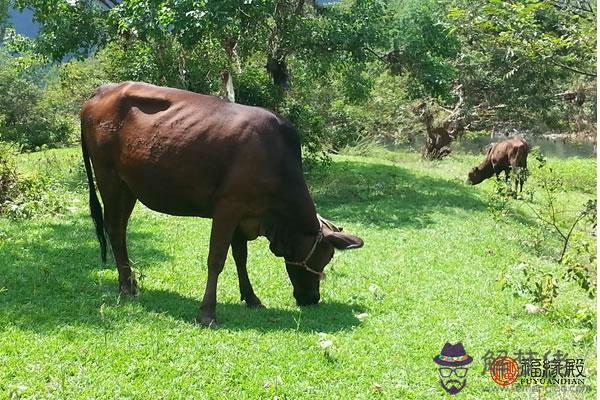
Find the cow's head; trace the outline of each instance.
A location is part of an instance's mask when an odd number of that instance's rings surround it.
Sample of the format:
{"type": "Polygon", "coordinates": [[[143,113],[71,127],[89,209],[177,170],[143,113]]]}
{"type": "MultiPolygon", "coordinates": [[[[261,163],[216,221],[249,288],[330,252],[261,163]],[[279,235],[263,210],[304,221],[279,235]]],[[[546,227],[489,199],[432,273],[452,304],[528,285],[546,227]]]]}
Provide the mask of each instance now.
{"type": "Polygon", "coordinates": [[[320,299],[320,282],[324,277],[324,268],[333,257],[335,249],[343,250],[359,248],[363,246],[363,240],[353,235],[342,233],[342,228],[339,228],[329,221],[317,215],[320,223],[320,230],[317,236],[313,235],[284,235],[277,233],[270,238],[271,244],[271,250],[274,254],[285,258],[287,272],[293,286],[293,293],[298,305],[306,305],[317,304],[320,299]]]}
{"type": "Polygon", "coordinates": [[[480,183],[485,179],[483,171],[481,170],[479,166],[475,166],[468,174],[468,177],[466,183],[470,185],[475,185],[480,183]]]}
{"type": "Polygon", "coordinates": [[[303,238],[301,245],[297,247],[297,253],[294,258],[286,259],[286,268],[294,289],[293,293],[298,305],[306,305],[317,304],[320,299],[320,281],[324,279],[325,275],[323,271],[325,267],[333,257],[335,249],[344,250],[359,248],[363,246],[363,240],[356,236],[344,233],[342,233],[342,228],[339,228],[329,221],[318,215],[320,223],[320,233],[316,236],[310,236],[303,238]]]}

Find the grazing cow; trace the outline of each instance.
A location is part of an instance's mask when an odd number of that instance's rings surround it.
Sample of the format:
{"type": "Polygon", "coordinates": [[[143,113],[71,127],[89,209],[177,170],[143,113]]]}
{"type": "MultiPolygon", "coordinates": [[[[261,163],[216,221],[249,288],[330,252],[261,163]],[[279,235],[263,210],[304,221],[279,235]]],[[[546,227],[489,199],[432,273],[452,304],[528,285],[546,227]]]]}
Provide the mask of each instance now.
{"type": "Polygon", "coordinates": [[[212,218],[206,289],[196,320],[203,325],[215,324],[217,280],[222,271],[230,245],[237,268],[241,298],[250,307],[261,307],[262,303],[254,292],[246,270],[247,242],[261,236],[269,238],[271,252],[284,259],[297,305],[317,304],[320,298],[319,283],[324,277],[323,269],[333,256],[334,249],[352,249],[361,247],[364,243],[359,237],[344,233],[334,225],[317,214],[304,179],[301,160],[301,147],[298,133],[287,120],[269,110],[225,102],[215,97],[141,83],[127,82],[100,86],[81,109],[82,150],[90,191],[90,208],[104,261],[106,257],[106,232],[113,250],[119,275],[119,287],[123,294],[137,294],[137,283],[130,267],[126,245],[126,227],[137,198],[150,209],[172,215],[212,218]],[[92,166],[104,207],[104,214],[97,197],[92,172],[92,166]]]}
{"type": "Polygon", "coordinates": [[[494,175],[499,179],[499,174],[504,170],[506,180],[508,181],[511,168],[515,171],[516,176],[515,183],[515,191],[522,191],[523,184],[525,179],[521,170],[527,169],[527,159],[529,147],[526,141],[520,137],[516,137],[511,139],[499,142],[492,145],[488,150],[486,158],[480,165],[475,167],[469,172],[467,182],[469,184],[475,185],[494,175]]]}

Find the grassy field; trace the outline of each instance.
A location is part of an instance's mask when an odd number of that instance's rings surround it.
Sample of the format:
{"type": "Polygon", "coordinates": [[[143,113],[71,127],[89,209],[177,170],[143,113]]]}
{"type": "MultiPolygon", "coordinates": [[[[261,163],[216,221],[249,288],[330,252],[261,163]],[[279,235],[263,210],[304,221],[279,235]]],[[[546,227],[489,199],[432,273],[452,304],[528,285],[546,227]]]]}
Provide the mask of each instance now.
{"type": "MultiPolygon", "coordinates": [[[[512,216],[498,221],[489,210],[494,183],[490,180],[476,187],[463,184],[468,170],[480,157],[458,155],[438,163],[424,162],[415,154],[380,150],[335,156],[330,167],[309,172],[307,176],[319,213],[365,239],[365,248],[335,255],[321,292],[321,305],[305,308],[296,307],[282,260],[271,255],[265,238],[250,243],[248,269],[255,291],[268,308],[254,311],[241,305],[233,259],[229,258],[219,282],[219,329],[206,329],[193,324],[206,279],[209,220],[173,217],[156,213],[137,204],[129,228],[130,255],[141,278],[142,293],[136,298],[120,298],[117,293],[117,273],[111,261],[103,267],[87,209],[87,198],[78,149],[63,149],[21,156],[19,165],[24,173],[49,173],[66,201],[60,214],[18,221],[0,218],[0,398],[59,399],[199,399],[203,398],[354,399],[380,398],[407,399],[457,398],[470,399],[596,399],[596,366],[595,329],[577,316],[582,306],[595,306],[576,285],[563,283],[553,311],[543,314],[528,313],[523,306],[530,301],[501,289],[506,272],[521,262],[535,267],[559,268],[549,257],[533,253],[525,246],[527,229],[535,224],[531,213],[517,200],[511,202],[512,216]],[[571,358],[584,358],[588,392],[564,395],[552,387],[530,392],[514,385],[502,390],[483,370],[485,353],[503,351],[567,352],[571,358]],[[434,357],[446,342],[461,341],[472,358],[466,388],[456,396],[447,396],[440,386],[434,357]]],[[[563,202],[577,206],[595,195],[595,160],[548,161],[565,177],[570,191],[560,194],[563,202]]]]}

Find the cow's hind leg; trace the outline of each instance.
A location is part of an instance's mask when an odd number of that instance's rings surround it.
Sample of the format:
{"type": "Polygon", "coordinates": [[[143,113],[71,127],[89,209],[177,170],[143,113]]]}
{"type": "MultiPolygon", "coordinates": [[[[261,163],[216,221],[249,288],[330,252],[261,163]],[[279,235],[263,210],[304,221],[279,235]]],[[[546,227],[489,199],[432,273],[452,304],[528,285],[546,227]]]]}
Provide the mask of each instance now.
{"type": "Polygon", "coordinates": [[[97,174],[98,186],[103,199],[104,209],[104,217],[105,229],[108,236],[115,259],[119,276],[119,288],[121,293],[127,295],[136,295],[138,291],[138,286],[133,271],[131,270],[126,243],[126,233],[128,221],[132,211],[135,205],[136,199],[126,185],[120,179],[116,174],[97,174]]]}
{"type": "Polygon", "coordinates": [[[504,169],[505,177],[505,182],[508,183],[510,179],[511,172],[511,168],[509,167],[508,167],[504,169]]]}
{"type": "Polygon", "coordinates": [[[259,299],[255,294],[248,275],[247,268],[247,240],[244,236],[237,232],[234,235],[231,245],[233,257],[235,261],[238,275],[240,292],[242,301],[245,301],[247,306],[253,308],[259,308],[264,307],[259,299]]]}
{"type": "Polygon", "coordinates": [[[519,168],[518,181],[519,188],[519,192],[522,192],[523,188],[523,185],[528,175],[528,171],[526,166],[523,166],[519,168]]]}

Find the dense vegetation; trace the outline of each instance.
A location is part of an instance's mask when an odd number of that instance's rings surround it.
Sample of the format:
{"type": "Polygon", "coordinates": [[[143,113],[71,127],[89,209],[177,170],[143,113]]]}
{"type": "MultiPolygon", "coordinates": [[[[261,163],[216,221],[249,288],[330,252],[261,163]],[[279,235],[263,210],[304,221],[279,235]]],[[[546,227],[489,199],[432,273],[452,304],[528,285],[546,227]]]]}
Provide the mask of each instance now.
{"type": "Polygon", "coordinates": [[[0,22],[7,4],[18,8],[32,7],[41,26],[39,37],[34,41],[18,36],[7,26],[0,51],[0,139],[17,143],[24,149],[33,149],[43,145],[58,146],[76,140],[78,104],[101,82],[137,80],[225,96],[225,77],[232,76],[236,102],[270,107],[284,114],[299,127],[309,156],[363,141],[401,142],[423,132],[425,127],[413,109],[425,100],[436,125],[450,119],[459,135],[465,130],[517,130],[535,133],[565,132],[591,135],[595,130],[596,111],[595,82],[596,45],[595,4],[581,1],[514,1],[355,0],[324,6],[305,0],[181,1],[4,0],[0,5],[0,22]]]}

